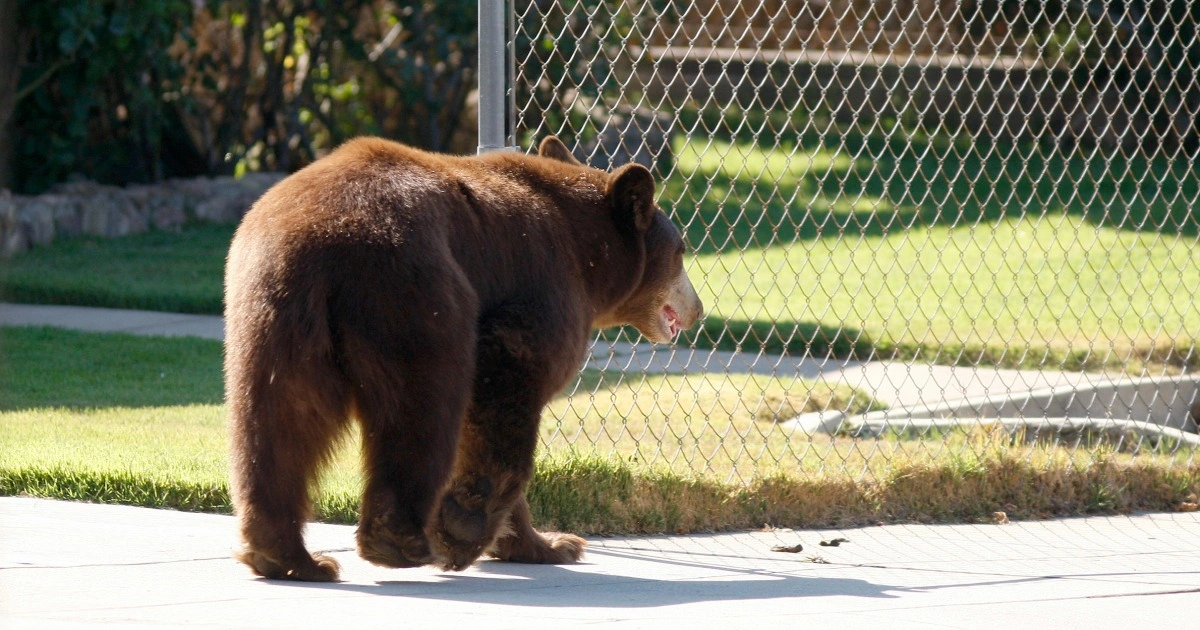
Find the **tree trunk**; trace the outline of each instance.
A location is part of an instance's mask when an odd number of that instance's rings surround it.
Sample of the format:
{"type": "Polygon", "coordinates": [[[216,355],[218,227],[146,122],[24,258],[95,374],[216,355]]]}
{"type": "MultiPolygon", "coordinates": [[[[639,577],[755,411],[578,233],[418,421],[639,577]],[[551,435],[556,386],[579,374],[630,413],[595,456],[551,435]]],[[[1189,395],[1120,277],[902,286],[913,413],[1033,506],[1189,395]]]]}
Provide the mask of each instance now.
{"type": "Polygon", "coordinates": [[[17,14],[18,10],[17,0],[0,0],[0,188],[12,188],[12,137],[10,131],[10,123],[16,103],[16,94],[21,67],[21,48],[18,44],[17,14]]]}

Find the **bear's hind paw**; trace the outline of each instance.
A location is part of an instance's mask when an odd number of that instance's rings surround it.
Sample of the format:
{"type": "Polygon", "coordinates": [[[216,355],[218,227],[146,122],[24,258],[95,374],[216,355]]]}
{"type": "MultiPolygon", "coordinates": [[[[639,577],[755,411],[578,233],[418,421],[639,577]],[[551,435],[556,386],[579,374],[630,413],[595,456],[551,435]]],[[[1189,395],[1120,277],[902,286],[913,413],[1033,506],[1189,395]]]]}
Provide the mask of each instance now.
{"type": "Polygon", "coordinates": [[[535,534],[535,539],[504,538],[499,541],[489,554],[498,559],[512,562],[534,564],[571,564],[579,561],[583,556],[587,542],[583,538],[571,534],[555,532],[542,532],[535,534]]]}
{"type": "Polygon", "coordinates": [[[577,562],[582,558],[587,542],[582,538],[572,534],[553,532],[542,532],[541,536],[550,545],[546,558],[542,563],[549,564],[568,564],[577,562]]]}

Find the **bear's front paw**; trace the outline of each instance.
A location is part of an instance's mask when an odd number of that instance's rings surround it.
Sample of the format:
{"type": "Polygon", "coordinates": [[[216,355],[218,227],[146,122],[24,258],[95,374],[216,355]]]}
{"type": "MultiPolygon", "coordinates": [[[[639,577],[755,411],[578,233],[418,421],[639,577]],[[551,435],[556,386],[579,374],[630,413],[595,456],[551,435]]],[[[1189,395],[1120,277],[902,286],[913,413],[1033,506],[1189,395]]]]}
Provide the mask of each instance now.
{"type": "Polygon", "coordinates": [[[360,525],[357,535],[358,553],[363,559],[375,564],[395,568],[410,568],[435,563],[435,558],[430,547],[428,539],[422,534],[411,534],[399,533],[377,518],[371,522],[360,525]]]}
{"type": "Polygon", "coordinates": [[[487,519],[486,513],[482,508],[468,509],[452,494],[447,494],[443,499],[434,538],[438,547],[437,552],[441,566],[447,570],[461,571],[471,565],[483,552],[486,545],[487,519]]]}

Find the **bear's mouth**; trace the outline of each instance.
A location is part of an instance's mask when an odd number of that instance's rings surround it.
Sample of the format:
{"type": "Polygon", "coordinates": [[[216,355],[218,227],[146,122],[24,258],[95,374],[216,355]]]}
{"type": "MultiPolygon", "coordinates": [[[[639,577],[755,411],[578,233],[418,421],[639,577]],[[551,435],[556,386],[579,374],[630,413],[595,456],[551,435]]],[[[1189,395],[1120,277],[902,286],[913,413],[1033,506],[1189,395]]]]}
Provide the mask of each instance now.
{"type": "Polygon", "coordinates": [[[676,310],[670,304],[664,304],[660,315],[660,319],[662,324],[662,328],[669,333],[669,338],[674,339],[682,329],[679,316],[676,310]]]}

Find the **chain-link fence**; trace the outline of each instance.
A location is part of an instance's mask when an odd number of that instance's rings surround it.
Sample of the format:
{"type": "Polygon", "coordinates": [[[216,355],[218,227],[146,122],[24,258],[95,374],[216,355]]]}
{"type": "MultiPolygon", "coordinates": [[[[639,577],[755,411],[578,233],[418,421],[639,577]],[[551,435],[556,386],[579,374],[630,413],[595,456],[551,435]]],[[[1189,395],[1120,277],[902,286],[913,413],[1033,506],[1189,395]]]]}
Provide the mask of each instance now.
{"type": "Polygon", "coordinates": [[[578,384],[551,408],[542,433],[547,450],[586,450],[680,470],[744,479],[778,469],[804,474],[835,470],[868,477],[876,463],[916,457],[959,456],[1003,442],[1029,453],[1054,448],[1085,463],[1112,453],[1194,464],[1200,319],[1199,123],[1200,3],[1151,1],[861,0],[649,0],[539,0],[515,2],[515,111],[517,143],[528,148],[544,135],[557,133],[584,161],[603,168],[634,160],[652,168],[660,183],[660,204],[680,226],[694,253],[686,263],[710,314],[676,348],[654,347],[631,331],[601,334],[578,384]]]}

